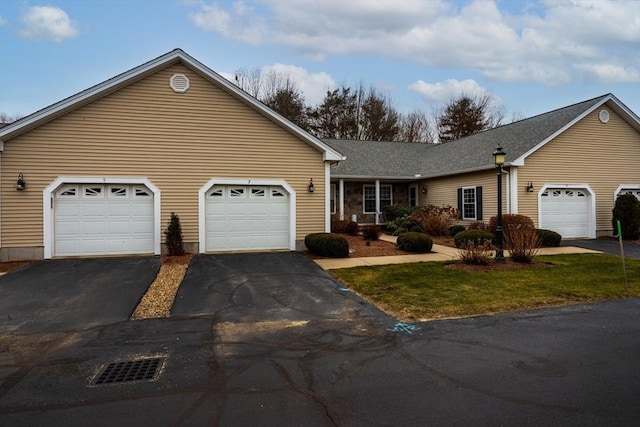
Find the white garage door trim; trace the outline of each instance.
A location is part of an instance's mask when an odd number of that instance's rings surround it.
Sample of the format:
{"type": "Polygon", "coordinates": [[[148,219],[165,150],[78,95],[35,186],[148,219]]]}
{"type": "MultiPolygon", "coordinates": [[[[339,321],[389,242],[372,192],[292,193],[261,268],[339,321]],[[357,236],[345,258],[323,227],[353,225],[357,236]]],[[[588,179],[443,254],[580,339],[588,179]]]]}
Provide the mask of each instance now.
{"type": "Polygon", "coordinates": [[[44,221],[43,225],[44,255],[44,259],[52,259],[54,251],[54,233],[53,196],[56,190],[63,185],[70,184],[110,184],[133,185],[143,185],[153,192],[154,230],[154,241],[153,250],[155,255],[160,255],[161,251],[160,221],[161,215],[161,193],[158,187],[146,178],[97,177],[86,177],[65,176],[57,178],[46,187],[43,191],[43,203],[44,221]]]}
{"type": "Polygon", "coordinates": [[[212,178],[199,189],[198,197],[199,239],[199,253],[205,253],[206,251],[206,192],[215,185],[232,185],[255,186],[280,186],[289,194],[289,250],[295,251],[296,227],[296,192],[285,180],[275,180],[230,178],[212,178]]]}
{"type": "MultiPolygon", "coordinates": [[[[568,189],[583,190],[588,193],[588,208],[589,210],[587,214],[587,235],[581,237],[596,238],[596,221],[595,217],[596,201],[596,195],[592,188],[587,184],[572,184],[550,183],[542,186],[538,193],[538,218],[539,228],[548,228],[548,226],[545,222],[542,213],[542,194],[551,189],[568,189]]],[[[576,237],[574,236],[562,236],[565,237],[576,237]]]]}
{"type": "Polygon", "coordinates": [[[614,193],[614,203],[617,198],[621,192],[626,192],[624,193],[630,192],[634,195],[640,200],[640,184],[623,184],[619,185],[614,193]]]}

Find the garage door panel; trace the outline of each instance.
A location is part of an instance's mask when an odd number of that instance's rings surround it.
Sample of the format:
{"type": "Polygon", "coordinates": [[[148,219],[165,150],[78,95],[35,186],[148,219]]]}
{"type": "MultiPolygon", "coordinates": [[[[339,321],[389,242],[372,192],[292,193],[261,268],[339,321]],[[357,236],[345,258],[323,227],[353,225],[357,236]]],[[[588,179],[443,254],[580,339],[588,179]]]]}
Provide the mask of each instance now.
{"type": "Polygon", "coordinates": [[[549,188],[540,196],[541,210],[541,216],[540,220],[541,228],[550,229],[557,232],[564,238],[570,238],[589,237],[589,228],[590,212],[591,206],[589,193],[584,189],[549,188]]]}
{"type": "MultiPolygon", "coordinates": [[[[154,253],[154,209],[152,196],[135,196],[140,186],[122,185],[115,186],[92,185],[88,186],[65,186],[55,194],[54,222],[55,256],[154,253]],[[77,188],[82,188],[81,197],[77,197],[77,188]]],[[[152,194],[145,186],[144,194],[152,194]]]]}
{"type": "Polygon", "coordinates": [[[282,187],[252,186],[223,186],[217,185],[206,193],[205,227],[207,251],[259,250],[280,249],[288,249],[290,223],[289,218],[289,198],[283,195],[287,194],[282,187]]]}

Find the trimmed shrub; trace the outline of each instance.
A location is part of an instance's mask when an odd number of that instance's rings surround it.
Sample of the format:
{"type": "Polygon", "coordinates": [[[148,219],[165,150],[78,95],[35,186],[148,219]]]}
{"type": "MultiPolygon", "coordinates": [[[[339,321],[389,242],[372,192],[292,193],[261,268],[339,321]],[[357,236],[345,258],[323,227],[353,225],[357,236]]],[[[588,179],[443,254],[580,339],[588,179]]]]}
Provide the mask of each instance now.
{"type": "Polygon", "coordinates": [[[560,234],[554,231],[545,229],[538,229],[536,230],[540,243],[540,247],[559,247],[561,243],[562,238],[560,234]]]}
{"type": "Polygon", "coordinates": [[[460,225],[454,225],[450,227],[449,228],[449,234],[450,236],[454,236],[460,232],[463,231],[465,231],[466,228],[464,226],[460,225]]]}
{"type": "Polygon", "coordinates": [[[487,265],[491,262],[493,253],[492,252],[494,247],[490,240],[475,242],[473,240],[469,240],[462,243],[460,247],[460,258],[463,263],[475,265],[487,265]]]}
{"type": "Polygon", "coordinates": [[[367,225],[362,228],[362,234],[364,239],[368,241],[375,241],[379,239],[381,233],[381,229],[379,226],[375,225],[367,225]]]}
{"type": "MultiPolygon", "coordinates": [[[[510,229],[521,228],[529,228],[534,229],[535,227],[533,220],[529,217],[524,215],[514,214],[503,214],[502,217],[503,230],[506,234],[510,229]]],[[[498,217],[494,216],[489,219],[488,231],[495,233],[497,226],[497,218],[498,217]]]]}
{"type": "Polygon", "coordinates": [[[431,238],[427,235],[423,233],[415,232],[408,232],[402,234],[398,236],[397,243],[398,248],[405,251],[410,252],[419,252],[421,253],[430,252],[433,246],[433,242],[431,238]]]}
{"type": "Polygon", "coordinates": [[[172,211],[170,215],[170,220],[168,225],[164,233],[165,235],[165,243],[167,250],[167,254],[170,256],[179,256],[184,254],[183,237],[180,220],[178,216],[172,211]]]}
{"type": "Polygon", "coordinates": [[[334,258],[341,258],[348,257],[349,253],[349,246],[347,240],[343,237],[339,235],[331,233],[315,233],[305,236],[305,245],[310,252],[317,255],[334,258]]]}
{"type": "Polygon", "coordinates": [[[444,206],[440,207],[432,205],[418,207],[412,212],[410,216],[413,222],[420,226],[425,233],[434,236],[447,236],[449,232],[449,228],[457,219],[459,215],[458,211],[454,208],[450,206],[444,206]]]}
{"type": "Polygon", "coordinates": [[[467,230],[459,232],[454,236],[455,247],[463,249],[468,245],[469,241],[475,245],[480,245],[486,242],[492,243],[494,236],[493,234],[487,231],[483,230],[467,230]]]}
{"type": "Polygon", "coordinates": [[[525,263],[531,263],[534,257],[537,253],[540,242],[538,235],[535,229],[521,227],[509,230],[509,232],[506,236],[505,241],[505,245],[510,252],[510,257],[514,262],[525,263]]]}
{"type": "Polygon", "coordinates": [[[490,231],[487,223],[483,221],[473,221],[468,224],[467,229],[470,230],[479,230],[490,231]]]}
{"type": "Polygon", "coordinates": [[[416,208],[402,205],[389,205],[382,208],[382,212],[384,216],[385,222],[389,222],[394,221],[399,218],[401,218],[409,215],[416,208]]]}
{"type": "Polygon", "coordinates": [[[612,223],[615,235],[617,232],[617,220],[620,220],[621,224],[622,238],[626,240],[636,240],[640,239],[640,201],[632,194],[621,194],[616,199],[613,211],[612,212],[612,223]]]}

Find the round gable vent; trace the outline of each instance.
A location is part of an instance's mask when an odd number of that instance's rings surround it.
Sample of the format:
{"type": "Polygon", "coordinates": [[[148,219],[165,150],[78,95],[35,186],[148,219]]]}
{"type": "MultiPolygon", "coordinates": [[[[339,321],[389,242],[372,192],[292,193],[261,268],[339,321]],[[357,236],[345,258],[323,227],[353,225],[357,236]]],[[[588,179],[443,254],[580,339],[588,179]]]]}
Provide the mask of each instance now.
{"type": "Polygon", "coordinates": [[[610,116],[608,111],[606,110],[601,110],[599,113],[599,121],[600,119],[601,123],[606,124],[609,120],[610,116]]]}
{"type": "Polygon", "coordinates": [[[173,90],[178,93],[182,93],[186,92],[189,88],[189,79],[183,74],[174,74],[170,79],[170,85],[173,90]]]}

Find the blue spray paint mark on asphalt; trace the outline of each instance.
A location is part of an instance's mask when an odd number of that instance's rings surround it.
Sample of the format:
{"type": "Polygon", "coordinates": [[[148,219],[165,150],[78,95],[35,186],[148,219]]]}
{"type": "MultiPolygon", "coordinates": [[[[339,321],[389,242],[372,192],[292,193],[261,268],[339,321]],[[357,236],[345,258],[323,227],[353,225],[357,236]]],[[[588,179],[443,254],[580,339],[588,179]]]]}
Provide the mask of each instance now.
{"type": "Polygon", "coordinates": [[[349,292],[349,289],[345,287],[341,286],[340,285],[337,289],[337,290],[345,292],[349,292]]]}
{"type": "Polygon", "coordinates": [[[397,322],[393,328],[389,328],[388,331],[393,332],[399,333],[403,333],[403,332],[411,335],[412,333],[421,329],[420,327],[413,325],[401,322],[397,322]]]}

